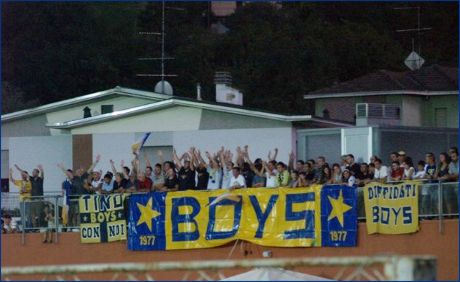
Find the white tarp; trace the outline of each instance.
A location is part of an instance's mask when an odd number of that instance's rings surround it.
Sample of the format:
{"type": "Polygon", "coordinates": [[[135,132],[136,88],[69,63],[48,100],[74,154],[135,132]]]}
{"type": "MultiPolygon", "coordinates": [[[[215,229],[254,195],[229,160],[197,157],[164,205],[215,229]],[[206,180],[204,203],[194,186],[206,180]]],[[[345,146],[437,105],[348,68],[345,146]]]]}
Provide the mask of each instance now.
{"type": "Polygon", "coordinates": [[[332,281],[332,280],[317,276],[286,270],[282,268],[255,268],[247,272],[226,278],[220,281],[332,281]]]}

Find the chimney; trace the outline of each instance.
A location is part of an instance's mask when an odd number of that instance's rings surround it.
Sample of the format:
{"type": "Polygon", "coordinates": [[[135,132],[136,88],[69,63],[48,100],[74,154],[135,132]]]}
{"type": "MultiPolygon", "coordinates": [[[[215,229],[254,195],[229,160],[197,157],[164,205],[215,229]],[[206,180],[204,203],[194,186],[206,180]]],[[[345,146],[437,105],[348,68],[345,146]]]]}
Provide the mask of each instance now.
{"type": "Polygon", "coordinates": [[[197,83],[197,97],[196,99],[200,101],[202,100],[201,93],[201,88],[200,83],[197,83]]]}
{"type": "Polygon", "coordinates": [[[243,106],[243,93],[236,89],[231,87],[232,81],[232,77],[230,73],[222,71],[215,72],[214,82],[216,86],[216,102],[238,105],[243,106]]]}
{"type": "Polygon", "coordinates": [[[83,110],[83,118],[87,118],[91,117],[91,110],[87,105],[83,110]]]}

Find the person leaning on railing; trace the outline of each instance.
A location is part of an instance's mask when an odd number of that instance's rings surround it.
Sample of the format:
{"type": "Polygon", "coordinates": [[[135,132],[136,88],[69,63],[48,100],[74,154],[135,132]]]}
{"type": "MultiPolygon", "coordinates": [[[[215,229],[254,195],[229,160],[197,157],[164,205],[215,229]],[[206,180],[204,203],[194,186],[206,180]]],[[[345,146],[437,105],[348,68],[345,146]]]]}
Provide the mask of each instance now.
{"type": "MultiPolygon", "coordinates": [[[[446,153],[440,153],[440,163],[438,167],[437,174],[438,180],[441,182],[451,182],[458,181],[458,152],[456,147],[452,147],[449,151],[449,155],[446,153]]],[[[443,211],[449,214],[453,214],[458,212],[457,201],[457,196],[455,192],[458,186],[447,184],[440,184],[443,185],[442,195],[443,197],[443,211]]]]}
{"type": "Polygon", "coordinates": [[[387,179],[388,175],[388,169],[386,166],[382,165],[382,161],[380,159],[376,158],[374,161],[375,168],[374,173],[374,177],[375,181],[383,183],[385,183],[387,179]]]}
{"type": "MultiPolygon", "coordinates": [[[[79,210],[78,199],[81,195],[90,194],[89,190],[85,189],[84,185],[88,178],[88,175],[92,173],[93,168],[99,163],[101,157],[98,153],[94,162],[86,169],[82,166],[74,171],[70,169],[66,169],[62,163],[58,164],[57,167],[62,171],[69,182],[71,183],[70,188],[70,195],[69,216],[69,220],[67,226],[72,227],[79,226],[79,210]]],[[[66,190],[66,194],[67,192],[69,184],[64,181],[63,186],[63,190],[66,190]]]]}
{"type": "Polygon", "coordinates": [[[451,161],[449,165],[449,176],[448,180],[451,181],[458,181],[459,179],[459,164],[458,151],[457,147],[451,147],[449,151],[451,161]]]}

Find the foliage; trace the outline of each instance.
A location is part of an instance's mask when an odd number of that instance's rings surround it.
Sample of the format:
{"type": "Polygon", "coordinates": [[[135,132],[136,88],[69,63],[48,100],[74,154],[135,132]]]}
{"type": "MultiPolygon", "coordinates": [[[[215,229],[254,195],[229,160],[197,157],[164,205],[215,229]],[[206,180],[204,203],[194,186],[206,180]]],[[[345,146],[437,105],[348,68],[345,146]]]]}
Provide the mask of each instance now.
{"type": "MultiPolygon", "coordinates": [[[[195,97],[195,84],[201,82],[204,100],[214,100],[213,75],[215,71],[227,70],[232,73],[234,86],[243,92],[245,105],[279,112],[310,113],[312,106],[302,99],[303,94],[339,81],[345,81],[379,69],[405,70],[403,62],[412,49],[411,34],[396,33],[395,29],[412,28],[416,25],[416,11],[396,11],[394,7],[408,6],[408,3],[311,3],[297,2],[283,3],[281,9],[270,3],[252,2],[237,9],[233,15],[223,19],[214,18],[210,12],[210,2],[166,2],[166,54],[176,59],[166,61],[166,73],[178,74],[178,78],[169,78],[177,96],[195,97]],[[218,20],[231,30],[225,34],[212,34],[209,24],[218,20]]],[[[160,62],[140,62],[137,57],[159,57],[161,53],[160,37],[156,36],[139,36],[140,31],[161,32],[161,2],[135,3],[111,3],[7,2],[2,7],[2,29],[3,83],[3,100],[14,101],[9,98],[21,92],[24,101],[2,107],[2,112],[14,111],[38,103],[43,104],[114,87],[118,85],[152,91],[158,78],[138,78],[135,73],[161,73],[160,62]]],[[[433,31],[421,35],[422,52],[427,64],[458,64],[458,3],[416,3],[422,10],[422,27],[432,27],[433,31]]]]}

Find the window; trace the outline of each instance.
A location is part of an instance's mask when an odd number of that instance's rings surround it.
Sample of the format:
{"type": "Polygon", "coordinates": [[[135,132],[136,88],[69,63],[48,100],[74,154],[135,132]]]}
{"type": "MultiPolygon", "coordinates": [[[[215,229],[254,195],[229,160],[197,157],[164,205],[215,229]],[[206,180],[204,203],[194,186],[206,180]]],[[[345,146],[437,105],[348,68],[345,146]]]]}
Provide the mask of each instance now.
{"type": "Polygon", "coordinates": [[[101,105],[101,114],[112,113],[113,111],[114,106],[112,105],[101,105]]]}

